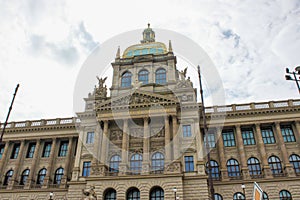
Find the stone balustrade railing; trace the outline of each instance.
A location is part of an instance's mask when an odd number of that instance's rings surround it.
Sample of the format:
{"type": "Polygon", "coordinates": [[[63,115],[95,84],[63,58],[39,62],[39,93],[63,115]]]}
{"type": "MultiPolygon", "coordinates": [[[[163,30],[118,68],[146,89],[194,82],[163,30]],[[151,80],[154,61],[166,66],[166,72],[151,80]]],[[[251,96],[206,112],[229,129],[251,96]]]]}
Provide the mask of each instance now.
{"type": "MultiPolygon", "coordinates": [[[[9,122],[6,127],[7,128],[20,128],[31,127],[46,126],[59,125],[63,125],[79,123],[81,121],[77,118],[74,117],[70,118],[64,118],[50,119],[46,119],[27,121],[9,122]]],[[[4,123],[0,123],[0,128],[2,128],[4,127],[4,123]]]]}

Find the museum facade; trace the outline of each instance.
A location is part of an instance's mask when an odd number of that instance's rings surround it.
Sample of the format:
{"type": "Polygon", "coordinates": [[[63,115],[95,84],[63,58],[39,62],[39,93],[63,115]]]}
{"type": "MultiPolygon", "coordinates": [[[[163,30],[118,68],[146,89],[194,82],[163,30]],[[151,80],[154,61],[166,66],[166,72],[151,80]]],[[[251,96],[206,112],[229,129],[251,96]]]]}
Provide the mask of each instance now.
{"type": "Polygon", "coordinates": [[[148,26],[143,33],[143,38],[140,43],[129,47],[121,54],[119,47],[114,61],[111,65],[113,69],[112,82],[109,96],[105,85],[106,77],[98,78],[99,83],[85,99],[85,110],[75,117],[14,122],[9,122],[0,147],[0,199],[6,200],[19,199],[63,199],[76,200],[80,199],[127,200],[159,200],[164,199],[205,200],[209,199],[207,146],[210,154],[211,177],[214,187],[214,200],[251,199],[253,195],[253,182],[258,183],[264,192],[264,199],[300,199],[300,99],[205,107],[208,130],[205,136],[201,103],[197,103],[197,91],[187,74],[188,68],[179,72],[176,65],[177,61],[170,40],[168,47],[163,43],[155,41],[155,32],[148,26]]]}

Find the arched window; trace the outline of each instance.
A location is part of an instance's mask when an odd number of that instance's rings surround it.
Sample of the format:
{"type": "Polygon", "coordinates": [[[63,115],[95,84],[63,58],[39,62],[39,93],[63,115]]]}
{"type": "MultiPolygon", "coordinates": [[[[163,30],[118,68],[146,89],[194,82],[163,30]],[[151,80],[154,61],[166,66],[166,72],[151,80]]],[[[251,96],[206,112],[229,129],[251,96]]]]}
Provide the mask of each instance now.
{"type": "Polygon", "coordinates": [[[132,188],[128,190],[127,195],[127,200],[140,200],[140,191],[136,188],[132,188]]]}
{"type": "Polygon", "coordinates": [[[109,167],[109,171],[112,172],[119,172],[119,165],[121,161],[121,157],[119,155],[115,155],[111,157],[109,167]]]}
{"type": "Polygon", "coordinates": [[[261,175],[262,174],[259,160],[257,158],[253,157],[252,157],[248,159],[247,163],[250,175],[253,176],[261,175]]]}
{"type": "MultiPolygon", "coordinates": [[[[219,166],[217,162],[213,160],[210,161],[211,171],[211,175],[213,179],[219,179],[220,177],[220,175],[219,166]]],[[[206,172],[208,175],[208,161],[206,164],[206,172]]]]}
{"type": "Polygon", "coordinates": [[[130,168],[133,173],[139,173],[141,171],[142,167],[142,156],[139,154],[136,154],[132,155],[130,162],[130,168]]]}
{"type": "Polygon", "coordinates": [[[165,84],[166,82],[166,70],[162,68],[161,68],[157,70],[156,69],[155,78],[157,79],[155,79],[157,84],[165,84]]]}
{"type": "Polygon", "coordinates": [[[64,174],[64,169],[62,168],[58,168],[55,173],[54,180],[54,184],[60,184],[61,182],[61,180],[64,174]]]}
{"type": "Polygon", "coordinates": [[[244,200],[245,198],[244,194],[243,194],[239,192],[238,192],[234,194],[233,199],[234,200],[244,200]]]}
{"type": "Polygon", "coordinates": [[[160,187],[153,187],[155,188],[151,189],[150,194],[150,200],[164,200],[164,190],[160,187]]]}
{"type": "Polygon", "coordinates": [[[214,200],[223,200],[222,196],[220,194],[216,193],[214,195],[214,200]]]}
{"type": "Polygon", "coordinates": [[[141,70],[138,75],[138,79],[140,83],[141,82],[144,84],[148,84],[148,76],[149,72],[146,70],[141,70]]]}
{"type": "Polygon", "coordinates": [[[105,192],[104,199],[105,200],[116,200],[116,190],[111,188],[109,189],[105,192]]]}
{"type": "Polygon", "coordinates": [[[4,180],[3,185],[8,185],[9,182],[13,175],[14,170],[13,172],[13,170],[9,170],[6,174],[4,180]]]}
{"type": "Polygon", "coordinates": [[[233,177],[238,177],[240,176],[240,172],[239,165],[238,161],[234,159],[231,159],[227,161],[227,164],[228,176],[233,177]]]}
{"type": "Polygon", "coordinates": [[[123,73],[121,80],[121,87],[130,87],[131,85],[131,79],[132,75],[131,73],[127,71],[128,72],[123,73]]]}
{"type": "Polygon", "coordinates": [[[164,155],[162,153],[158,152],[157,152],[153,154],[151,162],[152,162],[152,166],[151,164],[152,170],[154,173],[157,172],[163,171],[164,167],[164,155]]]}
{"type": "Polygon", "coordinates": [[[292,200],[292,196],[290,192],[286,190],[281,190],[279,194],[280,198],[280,200],[292,200]]]}
{"type": "Polygon", "coordinates": [[[40,170],[38,174],[37,183],[38,184],[42,185],[47,172],[48,171],[44,168],[40,170]]]}
{"type": "Polygon", "coordinates": [[[292,164],[295,171],[295,173],[298,173],[296,174],[300,173],[300,156],[295,154],[292,154],[289,158],[290,163],[292,164]]]}
{"type": "Polygon", "coordinates": [[[268,195],[266,192],[263,192],[263,200],[269,200],[268,195]]]}
{"type": "Polygon", "coordinates": [[[271,156],[268,158],[268,162],[273,174],[282,174],[283,172],[280,159],[276,156],[271,156]]]}
{"type": "Polygon", "coordinates": [[[25,185],[26,182],[29,175],[30,171],[31,170],[27,169],[23,171],[21,176],[20,185],[25,185]]]}

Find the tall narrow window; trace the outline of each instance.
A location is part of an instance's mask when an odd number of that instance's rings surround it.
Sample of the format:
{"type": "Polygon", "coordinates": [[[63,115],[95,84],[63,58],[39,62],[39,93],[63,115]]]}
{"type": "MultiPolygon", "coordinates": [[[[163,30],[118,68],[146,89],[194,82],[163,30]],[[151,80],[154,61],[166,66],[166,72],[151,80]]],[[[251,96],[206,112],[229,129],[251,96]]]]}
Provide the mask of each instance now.
{"type": "Polygon", "coordinates": [[[113,156],[112,156],[110,160],[110,164],[109,171],[112,172],[119,172],[119,165],[121,161],[121,157],[119,155],[115,155],[113,156]]]}
{"type": "Polygon", "coordinates": [[[280,198],[280,200],[292,200],[292,196],[290,192],[286,190],[281,190],[279,194],[280,198]]]}
{"type": "Polygon", "coordinates": [[[132,75],[130,72],[126,72],[124,73],[123,74],[121,80],[121,87],[125,88],[126,87],[130,87],[131,85],[131,81],[132,83],[131,79],[132,75]]]}
{"type": "Polygon", "coordinates": [[[54,180],[54,184],[60,184],[63,176],[64,174],[64,169],[62,168],[58,168],[55,172],[54,180]]]}
{"type": "Polygon", "coordinates": [[[25,170],[24,170],[21,176],[20,185],[25,185],[25,184],[27,181],[30,171],[31,170],[27,169],[25,170]]]}
{"type": "Polygon", "coordinates": [[[86,144],[90,144],[94,143],[94,132],[87,132],[86,143],[86,144]]]}
{"type": "Polygon", "coordinates": [[[9,182],[13,175],[14,170],[13,172],[13,170],[9,170],[6,174],[4,180],[3,185],[8,185],[9,182]]]}
{"type": "Polygon", "coordinates": [[[226,147],[230,147],[235,146],[235,139],[233,130],[229,129],[230,130],[223,130],[222,132],[222,136],[225,148],[226,147]]]}
{"type": "Polygon", "coordinates": [[[138,78],[139,82],[142,82],[142,84],[148,84],[148,76],[149,72],[146,70],[141,70],[138,75],[138,78]]]}
{"type": "Polygon", "coordinates": [[[34,152],[35,151],[36,143],[30,143],[28,149],[27,153],[26,158],[33,158],[34,152]]]}
{"type": "Polygon", "coordinates": [[[262,174],[259,160],[257,158],[253,157],[252,157],[248,159],[247,163],[250,175],[251,176],[258,176],[262,174]]]}
{"type": "Polygon", "coordinates": [[[151,161],[152,165],[151,164],[152,170],[155,173],[163,171],[164,167],[164,155],[162,153],[158,152],[154,153],[156,154],[153,154],[151,161]]]}
{"type": "Polygon", "coordinates": [[[191,129],[191,125],[184,125],[182,126],[183,130],[183,137],[191,137],[192,136],[191,129]]]}
{"type": "Polygon", "coordinates": [[[158,84],[165,84],[166,82],[166,70],[162,68],[161,68],[157,70],[155,74],[156,82],[158,84]]]}
{"type": "Polygon", "coordinates": [[[151,189],[150,194],[150,200],[164,200],[164,190],[162,188],[158,187],[153,187],[155,188],[151,189]]]}
{"type": "Polygon", "coordinates": [[[6,145],[2,144],[0,146],[0,159],[2,159],[4,151],[5,146],[6,145]]]}
{"type": "Polygon", "coordinates": [[[280,159],[276,156],[271,156],[268,158],[268,162],[273,174],[273,175],[282,174],[283,174],[282,166],[281,163],[280,159]]]}
{"type": "Polygon", "coordinates": [[[227,161],[227,165],[228,175],[230,177],[240,177],[240,170],[238,161],[234,159],[230,159],[227,161]]]}
{"type": "Polygon", "coordinates": [[[83,162],[83,165],[82,176],[86,177],[90,176],[91,164],[91,162],[89,161],[85,161],[87,162],[83,162]]]}
{"type": "Polygon", "coordinates": [[[287,125],[288,126],[281,126],[281,130],[282,136],[284,140],[284,142],[295,142],[296,140],[291,126],[287,125]]]}
{"type": "Polygon", "coordinates": [[[49,157],[50,155],[52,143],[50,142],[45,142],[43,152],[42,157],[49,157]]]}
{"type": "Polygon", "coordinates": [[[44,168],[40,170],[38,174],[37,180],[37,184],[42,185],[44,181],[45,175],[46,177],[47,170],[44,168]]]}
{"type": "Polygon", "coordinates": [[[262,128],[261,131],[262,137],[265,145],[266,144],[272,144],[276,142],[274,134],[271,127],[264,127],[266,128],[262,128]]]}
{"type": "Polygon", "coordinates": [[[11,155],[11,159],[17,159],[20,149],[20,144],[14,144],[13,150],[11,155]]]}
{"type": "Polygon", "coordinates": [[[289,158],[290,163],[292,164],[296,174],[300,174],[300,156],[295,154],[292,154],[289,158]]]}
{"type": "Polygon", "coordinates": [[[116,196],[117,196],[116,190],[113,189],[111,188],[107,190],[104,195],[104,200],[116,200],[116,196]]]}
{"type": "Polygon", "coordinates": [[[130,168],[133,173],[140,173],[142,169],[142,156],[139,154],[135,154],[131,157],[130,164],[130,168]]]}
{"type": "Polygon", "coordinates": [[[67,155],[68,145],[68,141],[61,141],[59,152],[59,157],[65,157],[67,155]]]}
{"type": "Polygon", "coordinates": [[[255,145],[255,140],[253,130],[252,128],[243,128],[241,129],[243,141],[244,146],[245,145],[255,145]]]}
{"type": "Polygon", "coordinates": [[[185,172],[193,172],[194,170],[194,163],[193,156],[186,156],[184,157],[185,161],[185,172]]]}

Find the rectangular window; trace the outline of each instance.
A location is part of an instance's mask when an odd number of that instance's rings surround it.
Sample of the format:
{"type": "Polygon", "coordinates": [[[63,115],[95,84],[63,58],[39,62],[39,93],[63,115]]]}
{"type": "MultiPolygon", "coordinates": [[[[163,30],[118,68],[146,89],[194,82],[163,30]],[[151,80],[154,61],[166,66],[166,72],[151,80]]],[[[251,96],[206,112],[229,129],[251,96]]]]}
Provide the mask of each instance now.
{"type": "Polygon", "coordinates": [[[283,126],[281,126],[281,130],[282,136],[284,140],[284,142],[295,142],[296,140],[291,126],[287,125],[283,126]]]}
{"type": "Polygon", "coordinates": [[[0,159],[2,159],[4,151],[4,149],[5,145],[3,144],[1,145],[0,146],[0,159]]]}
{"type": "Polygon", "coordinates": [[[193,172],[194,170],[194,163],[193,156],[186,156],[184,157],[185,161],[185,172],[193,172]]]}
{"type": "MultiPolygon", "coordinates": [[[[209,147],[211,148],[215,148],[216,144],[215,139],[215,134],[213,133],[208,133],[207,135],[208,137],[207,138],[209,147]]],[[[206,147],[206,137],[204,137],[204,144],[206,147]]]]}
{"type": "Polygon", "coordinates": [[[266,144],[272,144],[276,142],[274,134],[272,130],[272,127],[264,127],[266,128],[262,128],[261,131],[262,137],[265,145],[266,144]]]}
{"type": "Polygon", "coordinates": [[[90,176],[91,166],[91,162],[89,161],[85,162],[83,162],[83,165],[82,176],[86,177],[90,176]]]}
{"type": "Polygon", "coordinates": [[[230,147],[235,146],[235,139],[233,130],[229,129],[231,130],[223,130],[222,133],[223,142],[225,147],[230,147]]]}
{"type": "Polygon", "coordinates": [[[242,131],[243,144],[246,145],[255,145],[255,140],[253,130],[252,128],[242,128],[241,133],[242,131]]]}
{"type": "Polygon", "coordinates": [[[183,125],[183,137],[191,137],[192,136],[191,131],[191,126],[189,125],[183,125]]]}
{"type": "Polygon", "coordinates": [[[90,144],[94,143],[94,132],[87,132],[86,143],[86,144],[90,144]]]}
{"type": "Polygon", "coordinates": [[[43,152],[42,157],[49,157],[50,155],[52,143],[50,142],[45,142],[43,152]]]}
{"type": "Polygon", "coordinates": [[[13,150],[11,155],[11,159],[17,159],[19,151],[20,151],[20,144],[14,144],[13,150]]]}
{"type": "Polygon", "coordinates": [[[65,157],[67,155],[68,145],[68,141],[61,141],[59,152],[59,155],[57,156],[61,157],[65,157]]]}
{"type": "Polygon", "coordinates": [[[27,153],[26,158],[33,158],[34,152],[35,151],[36,143],[30,143],[28,149],[27,153]]]}

